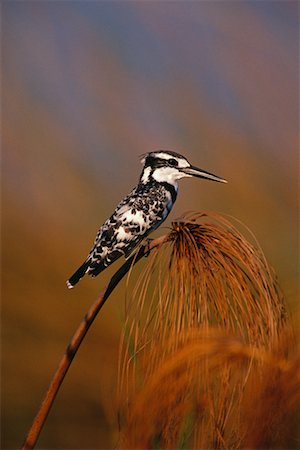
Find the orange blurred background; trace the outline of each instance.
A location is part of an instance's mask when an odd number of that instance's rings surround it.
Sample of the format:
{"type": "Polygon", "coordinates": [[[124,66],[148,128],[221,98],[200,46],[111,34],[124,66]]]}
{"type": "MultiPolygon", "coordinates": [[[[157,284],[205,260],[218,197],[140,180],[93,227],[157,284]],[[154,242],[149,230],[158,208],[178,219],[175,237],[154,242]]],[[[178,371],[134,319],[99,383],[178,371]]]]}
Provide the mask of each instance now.
{"type": "MultiPolygon", "coordinates": [[[[299,261],[298,248],[298,78],[298,1],[258,2],[69,2],[3,1],[2,6],[2,239],[2,449],[11,449],[20,447],[60,358],[78,323],[116,268],[118,263],[95,279],[86,278],[72,291],[67,290],[65,281],[85,258],[98,228],[111,213],[118,202],[137,182],[141,168],[138,155],[156,149],[171,149],[183,154],[194,164],[227,179],[230,184],[224,185],[194,179],[182,181],[176,205],[166,224],[188,210],[212,210],[236,216],[253,231],[280,280],[290,311],[295,311],[299,299],[298,286],[299,261]]],[[[96,320],[72,365],[40,437],[38,449],[114,448],[118,438],[115,399],[117,375],[118,343],[122,324],[125,285],[123,281],[96,320]]]]}

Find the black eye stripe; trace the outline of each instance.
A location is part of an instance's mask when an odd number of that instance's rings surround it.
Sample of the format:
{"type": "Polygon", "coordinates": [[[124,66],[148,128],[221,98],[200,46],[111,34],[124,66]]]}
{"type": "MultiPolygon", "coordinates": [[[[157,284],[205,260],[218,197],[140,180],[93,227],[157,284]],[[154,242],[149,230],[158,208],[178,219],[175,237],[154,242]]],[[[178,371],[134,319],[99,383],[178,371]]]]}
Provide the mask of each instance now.
{"type": "Polygon", "coordinates": [[[169,165],[174,166],[178,166],[178,161],[172,158],[173,159],[169,159],[168,161],[169,165]]]}
{"type": "Polygon", "coordinates": [[[146,157],[145,163],[145,167],[157,168],[169,165],[169,166],[176,167],[178,166],[178,162],[176,159],[172,158],[169,159],[157,158],[153,156],[150,155],[146,157]]]}
{"type": "Polygon", "coordinates": [[[146,167],[147,166],[153,167],[155,164],[156,160],[155,158],[151,156],[147,156],[145,163],[146,167]]]}

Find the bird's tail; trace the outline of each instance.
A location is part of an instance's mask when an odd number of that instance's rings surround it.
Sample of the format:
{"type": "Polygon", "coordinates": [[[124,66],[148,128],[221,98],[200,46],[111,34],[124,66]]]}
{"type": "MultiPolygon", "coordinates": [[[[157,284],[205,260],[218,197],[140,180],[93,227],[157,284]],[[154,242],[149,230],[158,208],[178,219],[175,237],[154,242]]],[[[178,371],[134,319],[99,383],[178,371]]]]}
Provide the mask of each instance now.
{"type": "Polygon", "coordinates": [[[85,261],[76,271],[69,279],[66,283],[68,288],[70,289],[74,287],[79,281],[86,273],[89,267],[89,261],[85,261]]]}

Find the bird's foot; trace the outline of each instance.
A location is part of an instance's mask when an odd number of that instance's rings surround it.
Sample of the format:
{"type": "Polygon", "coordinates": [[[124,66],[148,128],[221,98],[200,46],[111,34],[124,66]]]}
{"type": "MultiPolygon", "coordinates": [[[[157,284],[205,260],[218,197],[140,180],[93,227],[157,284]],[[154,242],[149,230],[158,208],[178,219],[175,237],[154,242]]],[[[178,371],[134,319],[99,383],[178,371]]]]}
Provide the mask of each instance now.
{"type": "Polygon", "coordinates": [[[144,257],[148,257],[150,253],[150,243],[154,240],[151,238],[146,238],[145,241],[145,250],[144,257]]]}

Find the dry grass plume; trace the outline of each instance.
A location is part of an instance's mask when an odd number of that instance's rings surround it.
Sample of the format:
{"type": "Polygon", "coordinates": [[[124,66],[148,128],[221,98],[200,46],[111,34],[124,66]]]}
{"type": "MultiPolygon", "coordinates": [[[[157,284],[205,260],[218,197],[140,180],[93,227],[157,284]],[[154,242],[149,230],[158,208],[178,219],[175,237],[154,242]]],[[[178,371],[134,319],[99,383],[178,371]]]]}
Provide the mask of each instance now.
{"type": "Polygon", "coordinates": [[[291,428],[300,399],[299,380],[300,373],[299,356],[294,349],[294,339],[287,319],[282,295],[273,271],[269,266],[260,248],[251,235],[248,241],[226,218],[214,213],[190,213],[173,223],[169,243],[150,256],[139,279],[128,296],[125,314],[124,334],[120,346],[119,371],[119,403],[121,436],[120,447],[134,449],[159,448],[163,449],[194,448],[204,449],[273,448],[292,442],[291,428]]]}

